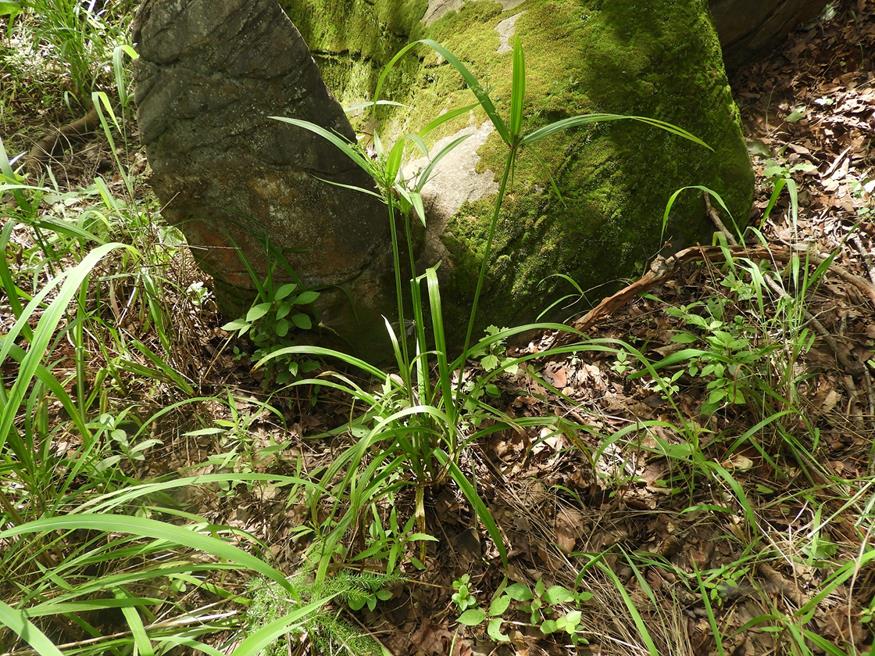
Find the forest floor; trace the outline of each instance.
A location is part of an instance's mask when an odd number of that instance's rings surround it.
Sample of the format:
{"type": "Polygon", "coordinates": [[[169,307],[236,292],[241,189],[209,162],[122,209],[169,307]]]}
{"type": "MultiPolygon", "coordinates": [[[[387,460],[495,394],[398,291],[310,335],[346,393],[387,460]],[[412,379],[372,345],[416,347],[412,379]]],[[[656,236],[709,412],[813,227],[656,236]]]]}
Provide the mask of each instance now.
{"type": "MultiPolygon", "coordinates": [[[[497,432],[472,447],[462,459],[506,540],[510,565],[503,571],[497,551],[459,492],[448,486],[426,497],[427,532],[434,536],[420,564],[411,545],[390,600],[348,616],[396,656],[467,656],[493,654],[734,654],[875,654],[875,564],[871,556],[875,514],[875,120],[875,7],[867,0],[847,0],[818,23],[796,33],[767,60],[739,71],[732,80],[757,174],[757,199],[746,246],[725,230],[721,246],[698,249],[687,259],[658,262],[649,274],[574,323],[591,337],[619,340],[630,346],[550,358],[499,378],[496,406],[513,418],[556,416],[554,429],[497,432]],[[486,608],[508,578],[540,592],[539,583],[588,594],[550,601],[547,589],[538,623],[515,605],[499,615],[506,645],[487,634],[485,623],[469,628],[456,623],[462,609],[450,599],[463,577],[480,607],[486,608]],[[571,612],[583,641],[574,646],[561,631],[545,636],[540,620],[565,618],[571,612]],[[762,269],[786,272],[763,281],[751,274],[762,269]]],[[[334,458],[345,437],[316,441],[306,436],[343,424],[350,407],[340,398],[324,393],[315,408],[303,390],[268,394],[222,329],[204,281],[189,257],[179,250],[161,273],[190,294],[167,305],[171,343],[167,360],[206,401],[163,416],[149,434],[162,442],[128,463],[137,478],[218,472],[231,461],[243,471],[297,474],[317,468],[334,458]]],[[[305,503],[290,506],[272,485],[223,489],[193,488],[177,500],[185,510],[209,521],[247,531],[268,545],[273,563],[290,572],[299,567],[307,540],[299,532],[309,513],[305,503]]],[[[103,138],[77,142],[54,163],[58,194],[47,202],[59,216],[72,215],[93,200],[63,191],[88,187],[101,174],[113,192],[125,188],[103,138]]],[[[47,125],[60,122],[64,110],[25,93],[0,104],[7,150],[25,149],[47,125]]],[[[167,377],[142,378],[131,368],[127,390],[110,393],[109,405],[147,417],[180,401],[167,377]]],[[[6,256],[22,290],[36,291],[52,272],[29,269],[35,233],[22,225],[12,232],[6,256]]],[[[159,352],[163,340],[148,323],[148,308],[127,314],[123,284],[108,297],[119,325],[159,352]]],[[[544,334],[506,351],[513,356],[536,354],[562,342],[558,335],[544,334]]],[[[56,371],[76,371],[75,348],[61,341],[51,355],[56,371]]],[[[113,354],[91,342],[90,367],[113,366],[113,354]]],[[[173,235],[148,225],[140,231],[142,241],[164,245],[173,235]]],[[[0,301],[0,335],[8,331],[16,317],[5,298],[0,301]]],[[[135,143],[125,167],[132,176],[147,168],[135,143]]],[[[414,497],[401,493],[395,503],[399,517],[411,515],[414,497]]],[[[52,446],[55,455],[78,447],[73,439],[52,446]]],[[[383,561],[364,559],[355,566],[386,567],[383,561]]]]}

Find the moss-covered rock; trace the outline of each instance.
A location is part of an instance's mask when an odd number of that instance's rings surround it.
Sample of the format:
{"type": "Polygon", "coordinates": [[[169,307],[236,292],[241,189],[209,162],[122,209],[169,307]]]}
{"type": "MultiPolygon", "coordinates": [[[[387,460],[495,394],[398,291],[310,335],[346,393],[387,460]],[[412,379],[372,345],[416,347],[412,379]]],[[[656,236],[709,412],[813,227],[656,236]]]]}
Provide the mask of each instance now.
{"type": "MultiPolygon", "coordinates": [[[[561,118],[588,112],[609,112],[647,116],[675,123],[707,141],[713,152],[656,129],[631,122],[611,123],[557,135],[526,151],[519,163],[501,220],[484,296],[482,322],[509,325],[529,320],[568,287],[554,273],[571,276],[596,299],[620,279],[638,275],[661,246],[660,235],[663,209],[672,192],[687,185],[704,185],[720,193],[739,222],[745,221],[752,203],[753,176],[721,58],[720,47],[704,0],[516,0],[463,2],[455,0],[281,0],[283,6],[308,43],[330,89],[343,105],[369,99],[379,68],[409,40],[426,37],[439,41],[461,58],[488,88],[500,111],[507,113],[511,84],[511,37],[518,36],[527,54],[527,128],[532,129],[561,118]]],[[[444,256],[444,298],[463,315],[471,295],[484,246],[486,228],[497,185],[477,185],[461,194],[462,204],[435,218],[433,229],[441,245],[429,255],[444,256]]],[[[390,137],[417,130],[440,113],[473,101],[456,71],[425,48],[405,60],[391,80],[387,96],[406,105],[387,112],[385,133],[390,137]]],[[[500,175],[506,151],[496,132],[489,132],[484,114],[473,112],[445,126],[435,140],[462,129],[488,135],[474,153],[478,177],[500,175]]],[[[689,192],[676,205],[666,232],[674,248],[708,237],[712,230],[700,194],[689,192]]],[[[431,189],[436,197],[443,193],[440,174],[431,189]]],[[[455,176],[443,191],[466,184],[455,176]]]]}

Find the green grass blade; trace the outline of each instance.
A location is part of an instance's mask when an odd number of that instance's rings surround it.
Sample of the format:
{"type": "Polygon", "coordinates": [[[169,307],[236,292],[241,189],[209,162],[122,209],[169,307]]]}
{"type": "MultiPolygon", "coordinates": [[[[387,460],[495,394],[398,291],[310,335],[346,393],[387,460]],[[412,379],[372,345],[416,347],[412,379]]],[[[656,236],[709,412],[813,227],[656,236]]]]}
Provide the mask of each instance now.
{"type": "Polygon", "coordinates": [[[360,114],[363,110],[370,109],[375,106],[383,106],[404,107],[405,104],[393,101],[382,100],[378,101],[372,101],[356,103],[351,105],[344,106],[343,110],[345,114],[352,116],[360,114]]]}
{"type": "Polygon", "coordinates": [[[421,192],[424,187],[430,179],[432,173],[439,162],[460,144],[471,135],[462,135],[446,145],[432,158],[420,174],[415,187],[416,192],[421,192]]]}
{"type": "Polygon", "coordinates": [[[64,614],[88,612],[119,608],[153,606],[163,603],[163,599],[156,598],[136,597],[125,596],[127,597],[112,599],[108,598],[83,601],[62,602],[58,603],[52,601],[41,604],[28,609],[27,614],[30,618],[64,614]]]}
{"type": "Polygon", "coordinates": [[[694,569],[694,573],[699,589],[709,626],[715,641],[715,647],[717,652],[717,656],[725,656],[725,650],[723,644],[723,639],[710,600],[709,593],[704,584],[698,569],[694,569]]]}
{"type": "Polygon", "coordinates": [[[384,203],[386,202],[385,198],[378,193],[372,190],[358,186],[346,184],[313,175],[312,177],[324,183],[340,188],[346,189],[374,197],[384,203]]]}
{"type": "Polygon", "coordinates": [[[159,371],[170,381],[177,385],[178,388],[188,395],[194,395],[195,391],[190,382],[180,373],[172,367],[160,356],[139,340],[134,340],[133,345],[147,360],[151,361],[155,368],[159,371]]]}
{"type": "Polygon", "coordinates": [[[839,568],[829,577],[821,590],[804,604],[796,613],[802,623],[806,624],[811,621],[821,601],[833,592],[846,581],[852,577],[858,575],[870,561],[875,561],[875,547],[859,555],[860,557],[847,562],[839,568]]]}
{"type": "MultiPolygon", "coordinates": [[[[12,231],[15,225],[13,221],[8,221],[0,232],[0,252],[4,253],[4,257],[0,259],[0,287],[5,290],[9,304],[15,318],[18,319],[22,312],[22,307],[19,296],[19,290],[12,278],[7,259],[5,255],[12,231]]],[[[31,339],[32,333],[29,325],[22,326],[23,333],[27,339],[31,339]]]]}
{"type": "Polygon", "coordinates": [[[38,190],[39,188],[13,184],[21,180],[12,169],[11,164],[4,145],[2,137],[0,137],[0,180],[5,180],[8,184],[0,185],[0,191],[11,191],[18,207],[25,210],[31,210],[32,208],[26,197],[22,192],[26,189],[38,190]]]}
{"type": "Polygon", "coordinates": [[[62,652],[53,644],[50,639],[28,620],[26,615],[0,600],[0,622],[27,643],[41,656],[63,656],[62,652]]]}
{"type": "MultiPolygon", "coordinates": [[[[139,656],[155,656],[155,650],[138,611],[136,607],[130,606],[121,606],[120,610],[131,631],[131,636],[139,656]]],[[[117,598],[121,600],[127,599],[129,595],[120,589],[117,593],[117,598]]]]}
{"type": "Polygon", "coordinates": [[[384,372],[363,360],[347,354],[334,350],[322,347],[312,346],[292,346],[279,349],[269,354],[257,362],[253,368],[256,369],[262,366],[269,361],[275,358],[287,355],[311,355],[319,357],[330,357],[335,358],[349,365],[353,366],[382,380],[388,377],[384,372]]]}
{"type": "Polygon", "coordinates": [[[418,136],[423,139],[440,126],[452,120],[469,112],[479,106],[479,103],[474,103],[455,108],[440,115],[428,123],[419,131],[418,136]]]}
{"type": "Polygon", "coordinates": [[[231,473],[208,474],[186,477],[167,481],[143,484],[118,490],[90,499],[78,507],[75,512],[79,514],[86,512],[95,513],[102,513],[141,497],[183,487],[229,482],[266,482],[275,483],[281,486],[288,485],[312,486],[320,493],[325,491],[310,481],[291,476],[276,474],[245,472],[231,473]]]}
{"type": "Polygon", "coordinates": [[[389,62],[384,68],[379,77],[374,96],[375,101],[378,100],[386,79],[391,71],[400,59],[418,45],[425,45],[439,54],[452,66],[459,72],[466,84],[473,93],[502,139],[507,143],[511,143],[510,134],[505,123],[499,115],[491,98],[474,75],[470,71],[454,54],[442,45],[431,39],[423,39],[411,43],[400,50],[389,62]]]}
{"type": "Polygon", "coordinates": [[[638,632],[648,651],[649,656],[660,656],[660,653],[652,637],[631,596],[615,572],[606,564],[599,560],[594,563],[612,582],[620,595],[624,603],[629,611],[638,632]]]}
{"type": "Polygon", "coordinates": [[[740,484],[722,465],[712,460],[705,463],[707,467],[725,481],[735,495],[737,500],[742,507],[748,525],[751,530],[756,529],[757,525],[756,516],[751,503],[740,484]]]}
{"type": "MultiPolygon", "coordinates": [[[[80,414],[77,406],[61,384],[47,367],[41,364],[36,367],[35,376],[55,397],[61,404],[73,423],[79,434],[83,439],[83,444],[87,449],[93,441],[92,433],[86,422],[85,418],[80,414]]],[[[13,344],[8,350],[9,355],[20,364],[28,353],[19,346],[13,344]]],[[[4,346],[6,338],[0,336],[0,349],[4,346]]]]}
{"type": "Polygon", "coordinates": [[[442,449],[435,449],[434,454],[442,466],[446,467],[451,477],[456,483],[474,510],[481,522],[486,527],[487,531],[497,548],[503,563],[506,567],[508,560],[506,545],[491,513],[477,492],[475,487],[467,478],[455,462],[454,463],[442,449]]]}
{"type": "Polygon", "coordinates": [[[646,117],[603,113],[596,113],[571,117],[557,121],[534,131],[521,138],[522,145],[530,145],[559,132],[573,128],[595,123],[625,120],[631,120],[644,123],[653,127],[657,127],[677,136],[681,137],[706,148],[713,150],[709,145],[691,133],[670,123],[646,117]]]}
{"type": "Polygon", "coordinates": [[[288,591],[292,588],[283,574],[260,559],[222,540],[194,532],[186,528],[146,518],[125,515],[99,514],[71,514],[65,516],[36,520],[0,532],[0,538],[8,538],[26,534],[68,529],[73,530],[89,529],[113,533],[121,533],[163,540],[209,554],[235,564],[240,568],[254,571],[275,581],[288,591]]]}
{"type": "Polygon", "coordinates": [[[237,647],[232,653],[232,656],[259,656],[263,649],[271,645],[279,637],[300,626],[301,622],[324,606],[339,593],[321,598],[297,609],[249,634],[237,647]]]}
{"type": "Polygon", "coordinates": [[[690,190],[699,190],[713,198],[726,213],[732,223],[739,241],[743,241],[742,237],[734,218],[728,207],[721,196],[716,192],[707,187],[700,185],[693,185],[683,187],[677,190],[672,194],[667,203],[663,214],[660,239],[663,240],[668,222],[670,213],[679,196],[685,191],[690,190]]]}
{"type": "Polygon", "coordinates": [[[521,136],[525,93],[526,89],[525,59],[520,39],[518,37],[514,40],[513,51],[513,65],[511,98],[510,121],[510,133],[512,141],[516,142],[521,136]]]}
{"type": "MultiPolygon", "coordinates": [[[[211,656],[227,656],[226,653],[220,651],[211,646],[187,636],[174,635],[174,636],[155,637],[154,641],[159,644],[166,644],[176,646],[183,646],[189,648],[193,652],[197,651],[211,656]]],[[[164,652],[162,653],[179,653],[178,652],[164,652]]]]}
{"type": "Polygon", "coordinates": [[[385,176],[387,184],[393,184],[397,179],[401,166],[406,143],[406,139],[399,138],[393,145],[387,157],[385,167],[385,176]]]}
{"type": "Polygon", "coordinates": [[[556,331],[562,333],[573,335],[582,339],[586,338],[585,334],[570,326],[563,324],[552,322],[539,322],[537,323],[525,324],[511,328],[502,330],[492,335],[487,336],[474,343],[467,351],[452,361],[451,366],[454,370],[459,369],[464,363],[468,354],[473,351],[486,349],[493,344],[526,332],[533,331],[556,331]]]}
{"type": "MultiPolygon", "coordinates": [[[[100,260],[113,250],[120,248],[130,248],[118,243],[110,243],[94,249],[76,266],[67,272],[61,288],[56,297],[43,313],[34,332],[32,343],[20,366],[18,375],[9,392],[8,398],[0,416],[0,449],[4,445],[16,415],[54,332],[64,315],[68,305],[80,286],[100,260]]],[[[6,340],[3,347],[3,351],[7,350],[12,345],[6,340]]],[[[5,352],[0,353],[0,364],[5,357],[5,352]]]]}
{"type": "Polygon", "coordinates": [[[372,177],[373,167],[370,161],[365,158],[358,150],[355,145],[336,134],[312,122],[287,117],[271,116],[269,118],[295,126],[309,131],[323,138],[331,143],[367,174],[372,177]]]}
{"type": "Polygon", "coordinates": [[[370,104],[373,110],[382,103],[380,97],[382,90],[389,75],[399,61],[409,52],[420,44],[416,41],[408,44],[398,51],[383,68],[378,77],[372,102],[370,104]]]}
{"type": "Polygon", "coordinates": [[[112,58],[114,78],[120,102],[123,108],[128,106],[129,102],[129,95],[125,76],[124,59],[127,55],[132,61],[136,61],[140,57],[131,45],[123,44],[115,47],[112,58]]]}
{"type": "Polygon", "coordinates": [[[424,39],[418,42],[431,48],[439,54],[452,66],[457,70],[477,99],[498,133],[507,144],[511,146],[512,140],[511,135],[505,123],[498,113],[492,100],[479,81],[459,59],[450,51],[442,45],[431,39],[424,39]]]}
{"type": "Polygon", "coordinates": [[[452,392],[452,369],[449,364],[446,353],[447,349],[442,312],[442,307],[439,284],[436,270],[433,266],[426,271],[426,277],[438,368],[439,383],[441,388],[442,400],[442,406],[448,417],[448,424],[447,424],[450,453],[455,457],[456,438],[456,406],[452,392]]]}
{"type": "MultiPolygon", "coordinates": [[[[29,328],[28,321],[47,296],[64,280],[66,273],[63,273],[44,284],[38,293],[32,297],[27,306],[22,309],[15,323],[9,331],[3,337],[3,341],[0,345],[0,366],[4,363],[12,348],[19,334],[25,333],[25,329],[29,328]]],[[[30,341],[33,342],[32,335],[30,341]]]]}

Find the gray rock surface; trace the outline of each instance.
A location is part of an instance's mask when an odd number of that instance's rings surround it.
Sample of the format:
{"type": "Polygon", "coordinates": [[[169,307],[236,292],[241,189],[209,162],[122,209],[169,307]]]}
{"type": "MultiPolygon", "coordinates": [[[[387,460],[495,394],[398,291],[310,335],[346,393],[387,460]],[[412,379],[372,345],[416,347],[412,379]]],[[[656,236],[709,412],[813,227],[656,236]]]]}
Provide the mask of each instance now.
{"type": "Polygon", "coordinates": [[[340,105],[330,95],[301,35],[274,0],[146,0],[138,17],[135,38],[140,56],[136,70],[138,115],[142,138],[153,172],[151,183],[164,207],[164,218],[182,228],[201,267],[214,276],[219,304],[230,315],[243,310],[252,296],[253,280],[234,246],[238,245],[260,277],[266,276],[269,261],[279,262],[276,278],[290,279],[283,265],[301,276],[305,287],[326,290],[316,310],[321,320],[353,343],[368,340],[361,326],[374,324],[374,314],[384,311],[380,277],[385,271],[388,235],[383,205],[366,195],[321,182],[318,178],[368,188],[371,182],[339,151],[320,137],[270,119],[273,114],[312,121],[354,140],[354,133],[340,105]],[[347,295],[358,300],[354,309],[345,301],[347,295]],[[354,311],[366,318],[363,325],[354,319],[354,311]]]}

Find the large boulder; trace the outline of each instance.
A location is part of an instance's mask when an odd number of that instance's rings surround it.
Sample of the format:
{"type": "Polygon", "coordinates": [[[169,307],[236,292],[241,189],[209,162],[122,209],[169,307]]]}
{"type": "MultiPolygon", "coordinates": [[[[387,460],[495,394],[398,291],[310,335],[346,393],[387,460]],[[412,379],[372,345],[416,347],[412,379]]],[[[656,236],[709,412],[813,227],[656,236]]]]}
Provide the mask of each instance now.
{"type": "MultiPolygon", "coordinates": [[[[472,2],[456,0],[281,0],[288,19],[279,20],[275,0],[148,0],[141,16],[139,115],[158,193],[195,245],[228,245],[221,235],[229,231],[261,271],[269,258],[260,239],[267,235],[307,284],[344,288],[367,309],[355,315],[373,328],[373,317],[385,308],[386,229],[379,206],[314,179],[311,174],[347,184],[364,184],[344,161],[301,129],[267,120],[274,113],[308,119],[350,135],[349,126],[318,80],[342,106],[369,100],[381,66],[407,41],[429,36],[455,52],[488,87],[501,112],[507,112],[511,83],[511,41],[519,36],[527,54],[527,129],[584,112],[610,112],[650,116],[680,125],[711,144],[713,152],[656,129],[626,121],[559,134],[524,153],[514,175],[487,275],[481,324],[511,325],[532,319],[565,288],[555,272],[571,276],[596,299],[622,278],[638,275],[660,248],[661,212],[674,189],[703,184],[721,193],[738,221],[745,221],[751,205],[753,176],[710,16],[701,0],[511,0],[472,2]],[[298,29],[315,61],[302,52],[298,29]]],[[[441,163],[429,189],[429,228],[419,256],[422,265],[440,261],[450,332],[460,333],[483,253],[487,222],[506,150],[481,112],[472,111],[445,125],[431,137],[432,143],[468,134],[462,147],[441,163]]],[[[389,80],[385,96],[404,105],[384,111],[383,140],[418,130],[439,114],[473,101],[456,71],[425,48],[403,60],[389,80]]],[[[708,237],[712,229],[699,194],[682,195],[666,231],[673,248],[708,237]]],[[[322,320],[359,345],[370,340],[336,301],[322,320]]],[[[247,286],[243,276],[232,276],[229,258],[201,255],[206,270],[231,287],[247,286]]]]}

